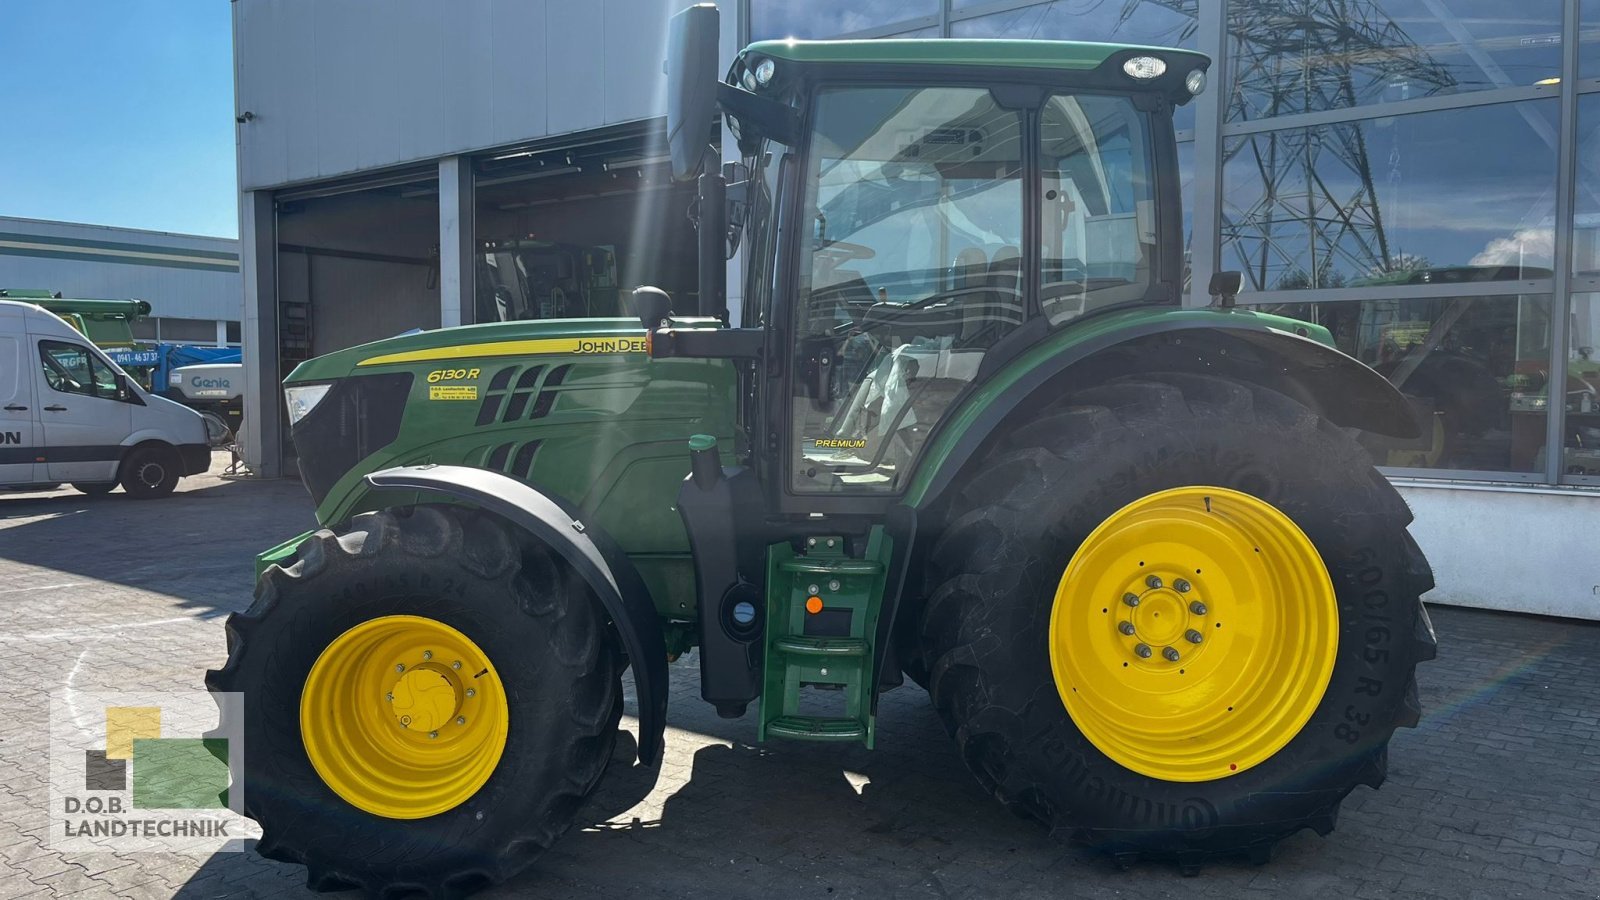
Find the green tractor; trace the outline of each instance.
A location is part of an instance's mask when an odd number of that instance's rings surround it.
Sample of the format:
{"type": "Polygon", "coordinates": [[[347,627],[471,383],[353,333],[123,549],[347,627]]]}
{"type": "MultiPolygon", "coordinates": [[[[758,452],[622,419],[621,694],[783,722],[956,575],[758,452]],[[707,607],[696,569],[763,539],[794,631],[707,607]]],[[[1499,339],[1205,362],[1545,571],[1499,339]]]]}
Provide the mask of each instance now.
{"type": "Polygon", "coordinates": [[[1383,782],[1391,733],[1418,720],[1414,670],[1436,647],[1422,603],[1432,573],[1407,531],[1410,511],[1346,429],[1415,436],[1408,404],[1380,375],[1333,349],[1323,328],[1233,307],[1238,276],[1215,279],[1213,308],[1180,309],[1183,257],[1173,109],[1203,89],[1208,59],[1182,50],[1056,42],[924,40],[753,43],[717,81],[717,8],[700,4],[674,18],[669,37],[669,144],[676,175],[698,178],[699,304],[684,310],[650,287],[632,294],[637,319],[509,321],[401,336],[303,362],[284,384],[294,442],[322,527],[263,553],[254,605],[229,619],[227,664],[206,679],[214,691],[243,692],[244,810],[264,828],[259,853],[306,866],[313,887],[453,895],[507,879],[566,831],[612,760],[630,667],[643,766],[662,757],[671,656],[696,653],[702,698],[726,718],[752,714],[760,738],[875,744],[878,697],[908,677],[925,688],[972,774],[1006,806],[1118,860],[1171,859],[1187,873],[1225,855],[1265,861],[1278,840],[1307,827],[1326,834],[1351,789],[1383,782]],[[748,260],[737,327],[731,327],[723,263],[737,243],[748,260]],[[744,161],[724,166],[708,145],[718,110],[744,161]]]}

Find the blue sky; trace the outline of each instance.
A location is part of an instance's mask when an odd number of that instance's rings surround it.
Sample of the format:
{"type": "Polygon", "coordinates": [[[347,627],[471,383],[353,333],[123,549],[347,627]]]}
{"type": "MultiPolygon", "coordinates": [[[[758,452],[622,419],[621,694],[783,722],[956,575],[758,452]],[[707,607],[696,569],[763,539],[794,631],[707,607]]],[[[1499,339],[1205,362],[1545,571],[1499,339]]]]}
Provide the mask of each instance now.
{"type": "Polygon", "coordinates": [[[231,3],[221,0],[0,0],[0,214],[232,237],[238,233],[232,85],[231,3]]]}

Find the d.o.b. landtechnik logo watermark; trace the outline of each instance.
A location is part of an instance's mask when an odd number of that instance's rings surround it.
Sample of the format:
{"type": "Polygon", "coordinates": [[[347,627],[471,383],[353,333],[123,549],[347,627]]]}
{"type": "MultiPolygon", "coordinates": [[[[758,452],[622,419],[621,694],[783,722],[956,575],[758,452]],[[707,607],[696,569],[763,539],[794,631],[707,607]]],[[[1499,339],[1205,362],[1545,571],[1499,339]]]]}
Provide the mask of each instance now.
{"type": "Polygon", "coordinates": [[[69,691],[52,696],[50,758],[50,846],[65,852],[167,852],[204,853],[243,849],[242,840],[259,836],[258,826],[243,817],[242,738],[237,732],[242,718],[242,695],[195,692],[92,693],[69,691]]]}

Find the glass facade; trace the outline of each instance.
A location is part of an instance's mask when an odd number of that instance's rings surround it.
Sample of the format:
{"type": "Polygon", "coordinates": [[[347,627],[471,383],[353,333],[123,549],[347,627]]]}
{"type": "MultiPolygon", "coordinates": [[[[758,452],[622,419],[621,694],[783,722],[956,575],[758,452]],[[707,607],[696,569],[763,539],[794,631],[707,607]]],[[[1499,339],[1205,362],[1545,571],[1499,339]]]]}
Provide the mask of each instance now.
{"type": "Polygon", "coordinates": [[[1366,284],[1515,280],[1550,276],[1554,236],[1556,144],[1542,138],[1558,130],[1558,101],[1554,98],[1260,132],[1224,140],[1222,268],[1242,270],[1249,290],[1335,288],[1366,284]]]}
{"type": "Polygon", "coordinates": [[[1228,0],[1226,24],[1233,81],[1228,97],[1228,120],[1247,120],[1537,84],[1560,78],[1562,0],[1371,0],[1365,3],[1264,0],[1228,0]]]}
{"type": "Polygon", "coordinates": [[[917,0],[895,4],[749,0],[753,36],[876,37],[917,36],[1108,41],[1193,48],[1219,59],[1211,89],[1176,115],[1188,257],[1187,302],[1203,306],[1205,284],[1218,269],[1245,273],[1239,301],[1328,326],[1340,347],[1397,385],[1416,415],[1423,437],[1409,441],[1362,436],[1376,463],[1395,476],[1531,484],[1600,484],[1600,0],[1077,0],[917,0]]]}

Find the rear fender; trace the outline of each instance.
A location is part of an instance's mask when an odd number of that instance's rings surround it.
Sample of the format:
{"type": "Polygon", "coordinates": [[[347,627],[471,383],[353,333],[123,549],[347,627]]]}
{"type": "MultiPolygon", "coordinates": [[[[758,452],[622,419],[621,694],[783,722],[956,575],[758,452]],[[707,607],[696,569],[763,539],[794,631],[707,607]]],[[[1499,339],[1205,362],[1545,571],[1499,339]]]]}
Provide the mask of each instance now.
{"type": "Polygon", "coordinates": [[[1338,425],[1409,439],[1420,433],[1408,401],[1381,374],[1334,348],[1281,328],[1288,320],[1242,312],[1184,310],[1140,318],[1121,328],[1084,327],[1081,337],[1069,330],[1007,364],[940,423],[903,502],[919,509],[935,503],[1007,420],[1071,391],[1117,376],[1160,371],[1183,371],[1222,375],[1287,393],[1338,425]]]}
{"type": "Polygon", "coordinates": [[[608,536],[592,525],[586,525],[559,501],[521,481],[493,471],[463,466],[422,465],[386,469],[366,475],[367,482],[376,488],[414,491],[468,502],[501,516],[534,536],[567,561],[592,588],[616,626],[631,664],[638,698],[640,725],[638,756],[643,764],[659,762],[663,748],[668,685],[667,652],[660,621],[647,589],[635,567],[608,536]]]}

